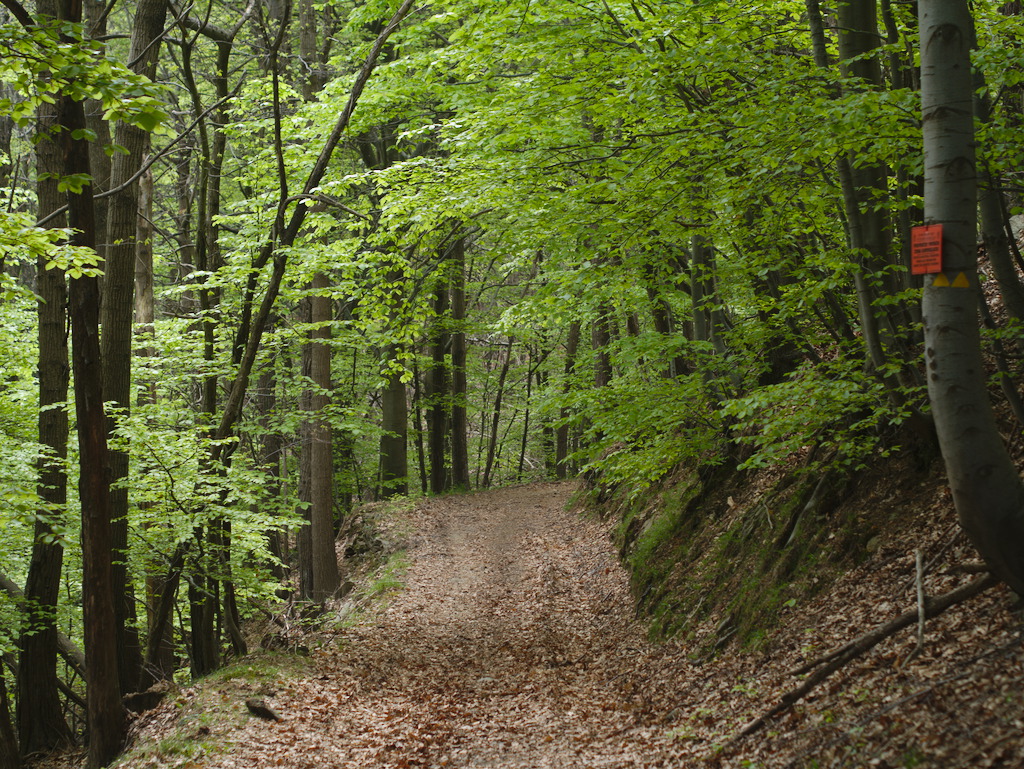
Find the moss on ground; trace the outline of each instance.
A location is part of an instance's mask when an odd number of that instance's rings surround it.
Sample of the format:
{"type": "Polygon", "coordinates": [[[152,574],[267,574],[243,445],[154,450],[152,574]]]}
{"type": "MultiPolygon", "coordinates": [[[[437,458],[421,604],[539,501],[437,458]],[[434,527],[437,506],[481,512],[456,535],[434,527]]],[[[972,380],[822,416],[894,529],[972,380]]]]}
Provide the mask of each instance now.
{"type": "MultiPolygon", "coordinates": [[[[250,718],[244,703],[248,697],[267,695],[287,680],[307,674],[312,669],[308,657],[291,653],[260,650],[193,682],[189,687],[172,693],[168,699],[172,712],[165,705],[152,716],[167,721],[156,739],[141,740],[129,746],[113,767],[123,765],[160,767],[199,765],[206,758],[230,753],[231,742],[227,735],[250,718]]],[[[145,714],[141,719],[144,723],[151,717],[145,714]]]]}
{"type": "Polygon", "coordinates": [[[786,473],[748,473],[729,466],[681,469],[643,494],[628,494],[628,490],[604,488],[594,496],[602,513],[619,519],[613,532],[621,557],[629,572],[638,615],[648,618],[653,639],[683,636],[696,641],[702,653],[714,653],[733,642],[750,648],[762,644],[787,611],[814,596],[866,556],[866,545],[880,525],[877,515],[863,515],[850,498],[858,479],[836,471],[816,475],[796,468],[786,473]]]}

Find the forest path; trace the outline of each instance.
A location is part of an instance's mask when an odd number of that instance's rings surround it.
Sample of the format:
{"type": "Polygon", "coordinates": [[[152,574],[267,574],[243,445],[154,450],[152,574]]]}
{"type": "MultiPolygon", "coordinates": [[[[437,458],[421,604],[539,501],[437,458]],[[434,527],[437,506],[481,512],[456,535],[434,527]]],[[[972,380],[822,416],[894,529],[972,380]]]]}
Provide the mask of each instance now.
{"type": "Polygon", "coordinates": [[[267,700],[286,720],[273,724],[250,719],[232,737],[231,755],[211,756],[206,766],[369,767],[642,767],[672,764],[673,742],[659,712],[645,704],[651,683],[642,663],[650,649],[641,624],[633,621],[625,574],[615,560],[604,526],[565,509],[572,484],[545,483],[422,501],[416,510],[404,590],[371,622],[346,630],[340,648],[317,655],[316,674],[304,680],[290,679],[267,700]]]}

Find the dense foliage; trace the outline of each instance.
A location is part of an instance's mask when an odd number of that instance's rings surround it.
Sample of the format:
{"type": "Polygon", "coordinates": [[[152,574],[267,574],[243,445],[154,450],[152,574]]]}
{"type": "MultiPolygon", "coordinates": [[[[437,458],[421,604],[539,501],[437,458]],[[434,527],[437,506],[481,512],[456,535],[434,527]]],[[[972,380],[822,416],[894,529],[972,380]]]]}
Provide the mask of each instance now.
{"type": "MultiPolygon", "coordinates": [[[[920,278],[909,273],[911,226],[922,222],[922,153],[917,22],[907,3],[773,0],[754,5],[715,0],[527,0],[483,5],[457,0],[424,3],[387,27],[398,2],[211,2],[169,9],[164,33],[151,79],[130,56],[140,23],[127,3],[76,25],[14,19],[0,27],[4,66],[0,104],[0,191],[8,206],[0,222],[0,354],[4,357],[0,458],[4,535],[0,572],[24,585],[34,543],[58,544],[66,552],[55,622],[76,642],[81,636],[76,455],[39,445],[35,285],[44,271],[62,271],[72,280],[98,272],[113,247],[128,242],[140,253],[134,297],[110,292],[103,299],[136,312],[130,398],[111,407],[111,449],[129,454],[128,473],[113,482],[127,493],[126,586],[149,674],[120,684],[126,692],[162,676],[208,673],[223,648],[244,649],[231,625],[267,602],[292,573],[302,597],[321,596],[315,539],[323,539],[322,516],[338,531],[354,501],[577,473],[638,493],[681,463],[759,468],[795,462],[810,470],[863,467],[910,440],[927,451],[933,440],[921,360],[920,278]],[[95,193],[99,213],[128,186],[142,185],[136,238],[99,238],[95,249],[69,245],[56,212],[41,209],[36,190],[54,176],[61,193],[95,193]],[[32,155],[47,141],[34,116],[62,96],[89,104],[90,125],[73,136],[94,146],[92,179],[37,168],[32,155]],[[44,501],[37,470],[49,451],[72,486],[66,507],[44,501]],[[127,184],[111,189],[109,156],[134,162],[127,184]],[[162,597],[174,604],[164,638],[153,635],[162,597]],[[124,122],[148,133],[144,143],[115,144],[124,122]],[[356,107],[336,149],[332,143],[347,103],[356,107]],[[200,650],[199,633],[209,633],[216,651],[200,650]]],[[[975,2],[979,156],[1005,232],[1021,198],[1024,21],[1018,3],[975,2]]],[[[1016,347],[1018,268],[1010,261],[1011,279],[985,284],[996,313],[990,338],[998,355],[1016,347]]],[[[18,597],[5,594],[0,610],[0,648],[13,654],[25,629],[18,597]]]]}

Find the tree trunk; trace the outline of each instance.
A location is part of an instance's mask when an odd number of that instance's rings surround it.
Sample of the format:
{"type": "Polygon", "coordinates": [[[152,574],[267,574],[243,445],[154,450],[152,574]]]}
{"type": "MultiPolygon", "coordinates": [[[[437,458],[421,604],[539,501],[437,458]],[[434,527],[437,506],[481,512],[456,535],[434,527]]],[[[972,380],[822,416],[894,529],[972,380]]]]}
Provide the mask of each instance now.
{"type": "MultiPolygon", "coordinates": [[[[327,600],[336,592],[340,584],[335,542],[333,517],[334,497],[334,472],[331,433],[331,428],[325,412],[329,405],[332,386],[331,373],[330,323],[333,319],[332,302],[329,297],[315,294],[310,297],[311,319],[314,327],[310,333],[311,360],[310,373],[314,389],[311,398],[311,407],[314,415],[311,432],[311,521],[313,584],[313,598],[317,601],[327,600]]],[[[326,275],[318,274],[313,279],[313,291],[323,291],[329,286],[326,275]]]]}
{"type": "MultiPolygon", "coordinates": [[[[981,185],[978,191],[982,239],[1005,305],[1011,316],[1019,321],[1024,321],[1024,289],[1013,262],[1003,214],[1004,205],[1000,188],[1000,180],[993,176],[986,161],[982,159],[978,166],[978,177],[981,185]]],[[[988,123],[991,119],[991,106],[983,73],[978,69],[974,74],[974,105],[975,115],[979,123],[988,123]]]]}
{"type": "Polygon", "coordinates": [[[0,666],[0,769],[20,769],[21,764],[17,738],[11,722],[9,702],[5,677],[0,666]]]}
{"type": "MultiPolygon", "coordinates": [[[[380,440],[380,497],[385,498],[408,493],[407,477],[408,473],[408,414],[406,386],[401,377],[401,372],[389,369],[385,374],[386,384],[382,394],[382,425],[383,433],[380,440]]],[[[385,359],[390,361],[395,359],[398,348],[391,346],[385,359]]]]}
{"type": "Polygon", "coordinates": [[[467,384],[466,365],[467,351],[465,325],[466,310],[465,303],[465,238],[460,238],[453,244],[452,253],[451,311],[453,327],[451,338],[451,348],[452,352],[451,373],[452,400],[451,405],[451,442],[452,486],[458,489],[468,490],[470,486],[467,411],[467,384]]]}
{"type": "Polygon", "coordinates": [[[692,319],[694,331],[694,340],[702,342],[710,342],[712,335],[709,316],[706,308],[710,300],[708,293],[709,280],[706,274],[708,268],[706,264],[704,240],[700,235],[693,235],[692,242],[691,277],[690,281],[691,289],[692,319]]]}
{"type": "MultiPolygon", "coordinates": [[[[260,376],[257,387],[257,407],[261,416],[260,422],[264,432],[260,447],[260,466],[269,478],[274,496],[280,498],[283,490],[281,467],[283,448],[283,441],[274,419],[276,410],[276,378],[274,365],[272,362],[260,376]]],[[[283,582],[287,575],[287,549],[283,540],[282,532],[277,529],[267,531],[268,547],[271,554],[278,562],[271,565],[271,571],[278,580],[283,582]]]]}
{"type": "Polygon", "coordinates": [[[418,361],[413,359],[413,391],[411,396],[413,427],[417,464],[419,474],[421,494],[426,495],[429,491],[427,458],[424,441],[425,430],[424,426],[423,407],[424,391],[428,374],[421,377],[418,361]]]}
{"type": "MultiPolygon", "coordinates": [[[[14,164],[12,150],[12,143],[14,128],[14,121],[11,115],[0,115],[0,187],[11,187],[16,186],[17,180],[13,178],[14,164]]],[[[5,85],[0,93],[5,98],[12,99],[16,96],[14,89],[5,85]]]]}
{"type": "MultiPolygon", "coordinates": [[[[569,473],[568,457],[570,452],[570,426],[568,422],[570,415],[569,410],[563,406],[560,411],[560,424],[556,430],[555,443],[555,460],[556,478],[565,479],[569,473]]],[[[575,365],[580,335],[581,324],[577,321],[571,323],[568,331],[565,348],[565,357],[564,378],[562,388],[563,399],[572,389],[572,377],[575,371],[575,365]]]]}
{"type": "MultiPolygon", "coordinates": [[[[139,184],[126,182],[141,168],[150,145],[149,134],[141,128],[120,121],[114,128],[114,143],[128,151],[115,153],[111,167],[111,188],[124,187],[109,198],[102,308],[103,384],[105,397],[126,414],[131,407],[131,371],[135,265],[138,246],[137,231],[139,219],[139,184]]],[[[111,491],[113,545],[116,553],[113,573],[118,630],[118,658],[122,693],[135,691],[140,679],[142,655],[135,625],[135,595],[126,563],[128,488],[119,482],[128,475],[128,452],[113,449],[110,453],[112,483],[117,484],[111,491]]],[[[140,0],[135,6],[135,15],[129,54],[129,65],[132,71],[154,78],[168,0],[140,0]]],[[[112,415],[108,421],[111,435],[117,425],[118,417],[112,415]]]]}
{"type": "Polygon", "coordinates": [[[498,437],[505,382],[510,367],[512,340],[509,341],[504,352],[505,353],[499,375],[492,415],[492,420],[484,473],[481,485],[485,488],[489,487],[497,449],[498,437]]]}
{"type": "MultiPolygon", "coordinates": [[[[150,359],[156,356],[153,340],[155,317],[153,262],[153,175],[148,171],[140,178],[139,213],[134,281],[135,291],[136,357],[150,359]]],[[[147,644],[157,643],[159,653],[153,665],[143,665],[138,681],[130,681],[138,691],[143,691],[157,681],[171,678],[174,671],[174,651],[170,624],[164,623],[160,629],[163,638],[148,638],[147,644]]],[[[147,632],[151,637],[157,628],[157,615],[163,581],[158,570],[163,566],[156,561],[146,565],[145,584],[145,602],[147,621],[147,632]]],[[[157,382],[149,373],[139,378],[138,405],[152,405],[157,403],[157,382]]]]}
{"type": "MultiPolygon", "coordinates": [[[[110,189],[112,158],[105,150],[112,142],[109,120],[104,119],[104,110],[101,100],[90,99],[85,102],[87,127],[96,134],[95,140],[90,143],[90,160],[93,194],[95,196],[110,189]]],[[[103,41],[107,38],[109,13],[106,0],[83,0],[83,13],[85,24],[85,34],[92,40],[104,45],[103,41]]],[[[96,249],[105,262],[107,258],[108,206],[109,198],[94,199],[94,214],[99,242],[96,249]]],[[[101,295],[103,291],[103,282],[101,278],[101,295]]]]}
{"type": "MultiPolygon", "coordinates": [[[[303,600],[312,600],[314,592],[312,522],[312,487],[313,465],[312,461],[313,421],[308,416],[312,411],[312,389],[305,386],[299,396],[299,411],[306,416],[299,425],[299,467],[298,496],[303,522],[297,534],[299,598],[303,600]]],[[[300,373],[302,380],[307,382],[311,379],[312,365],[312,345],[304,344],[301,351],[300,364],[300,373]]],[[[307,297],[300,302],[298,314],[300,323],[311,323],[311,300],[307,297]]]]}
{"type": "Polygon", "coordinates": [[[448,303],[448,285],[438,286],[434,304],[435,315],[433,335],[430,344],[431,366],[424,379],[426,384],[428,446],[430,489],[431,494],[441,494],[450,488],[450,478],[446,461],[451,409],[451,401],[448,390],[448,372],[446,364],[446,353],[452,337],[446,330],[448,303]]]}
{"type": "MultiPolygon", "coordinates": [[[[892,247],[887,211],[881,204],[889,194],[888,170],[884,165],[859,163],[852,153],[839,160],[838,170],[841,181],[848,231],[849,244],[853,252],[856,268],[854,274],[861,328],[870,363],[886,385],[892,402],[900,405],[905,399],[899,387],[919,385],[916,368],[909,363],[909,354],[899,326],[908,324],[911,314],[899,304],[878,305],[878,284],[885,295],[894,297],[902,287],[890,268],[897,264],[892,247]],[[886,373],[886,365],[893,359],[900,364],[897,377],[886,373]]],[[[842,75],[856,79],[863,89],[882,89],[884,85],[877,55],[872,55],[883,42],[878,29],[876,0],[845,0],[838,5],[839,47],[842,75]]],[[[928,431],[927,420],[919,413],[915,413],[914,422],[920,432],[928,431]]]]}
{"type": "Polygon", "coordinates": [[[522,480],[522,476],[528,447],[528,443],[530,423],[530,407],[532,392],[532,381],[534,370],[528,366],[527,370],[526,379],[525,405],[524,410],[523,429],[521,438],[520,449],[517,466],[516,478],[517,482],[522,480]]]}
{"type": "MultiPolygon", "coordinates": [[[[205,546],[199,552],[198,565],[190,566],[191,577],[189,583],[189,589],[191,648],[191,674],[193,678],[199,678],[216,670],[220,663],[220,653],[215,620],[217,608],[216,596],[212,592],[216,585],[215,581],[207,577],[202,557],[205,546]]],[[[201,529],[197,534],[197,539],[208,537],[210,546],[214,546],[214,537],[213,533],[204,535],[201,529]]]]}
{"type": "Polygon", "coordinates": [[[926,223],[942,225],[942,273],[926,277],[923,300],[928,388],[941,449],[960,522],[992,571],[1019,594],[1024,594],[1024,485],[999,436],[989,400],[977,318],[976,205],[976,178],[970,54],[972,21],[966,0],[920,0],[919,9],[921,44],[926,223]]]}
{"type": "MultiPolygon", "coordinates": [[[[72,735],[64,718],[59,697],[56,669],[58,649],[55,617],[64,550],[59,542],[49,536],[52,524],[61,521],[66,514],[67,478],[62,463],[66,458],[69,429],[67,412],[63,405],[67,402],[69,373],[66,322],[67,289],[64,273],[58,269],[46,270],[44,258],[37,263],[39,389],[38,436],[46,454],[37,462],[39,498],[49,509],[41,510],[34,527],[34,537],[27,581],[24,628],[19,641],[20,654],[17,678],[18,705],[17,716],[21,745],[26,754],[49,751],[72,742],[72,735]]],[[[54,107],[42,105],[39,111],[38,140],[36,144],[38,216],[44,217],[63,205],[56,180],[62,171],[60,149],[53,139],[56,114],[54,107]]],[[[56,15],[56,7],[39,4],[40,14],[56,15]]],[[[64,227],[64,218],[60,217],[52,222],[52,227],[64,227]]]]}
{"type": "Polygon", "coordinates": [[[594,383],[594,389],[606,387],[611,383],[613,373],[610,353],[609,349],[611,341],[611,327],[610,322],[611,310],[608,305],[602,305],[598,310],[598,314],[592,325],[591,332],[591,338],[592,348],[595,354],[594,383]]]}
{"type": "MultiPolygon", "coordinates": [[[[120,695],[114,586],[112,574],[112,539],[110,513],[110,472],[103,396],[99,333],[99,278],[87,274],[69,282],[69,311],[72,335],[72,354],[80,462],[79,494],[82,508],[83,618],[86,658],[89,745],[86,763],[87,769],[97,769],[111,762],[122,748],[126,726],[120,695]]],[[[86,131],[83,103],[61,95],[58,110],[64,156],[65,174],[89,174],[88,141],[73,137],[86,131]]],[[[80,192],[68,193],[68,226],[73,229],[71,244],[91,248],[96,244],[92,204],[92,190],[87,186],[80,192]]],[[[62,0],[63,20],[80,22],[81,8],[72,0],[62,0]]]]}

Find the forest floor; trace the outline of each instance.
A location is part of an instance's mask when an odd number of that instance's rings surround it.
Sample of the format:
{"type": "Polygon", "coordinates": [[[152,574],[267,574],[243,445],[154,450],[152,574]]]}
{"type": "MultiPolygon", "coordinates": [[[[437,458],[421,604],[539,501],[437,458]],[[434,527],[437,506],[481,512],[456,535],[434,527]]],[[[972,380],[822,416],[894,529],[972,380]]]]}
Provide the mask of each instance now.
{"type": "MultiPolygon", "coordinates": [[[[146,767],[500,767],[510,769],[550,767],[826,766],[934,767],[1021,766],[1024,762],[1024,661],[1019,622],[1007,609],[1009,593],[997,587],[929,623],[926,649],[910,660],[914,630],[904,631],[838,673],[763,730],[737,743],[729,740],[801,680],[788,672],[801,661],[850,640],[913,605],[893,593],[907,578],[903,549],[888,541],[873,567],[850,575],[810,605],[794,609],[791,619],[756,651],[733,650],[701,658],[683,641],[649,644],[644,623],[635,618],[626,575],[615,558],[606,523],[567,508],[573,485],[542,483],[419,501],[395,523],[406,545],[403,584],[387,601],[310,642],[309,655],[291,663],[262,651],[276,661],[254,676],[240,669],[197,682],[138,719],[133,728],[135,745],[120,767],[146,767]],[[244,701],[258,696],[282,718],[276,723],[249,716],[244,701]]],[[[965,547],[941,524],[928,530],[950,558],[965,547]]]]}

